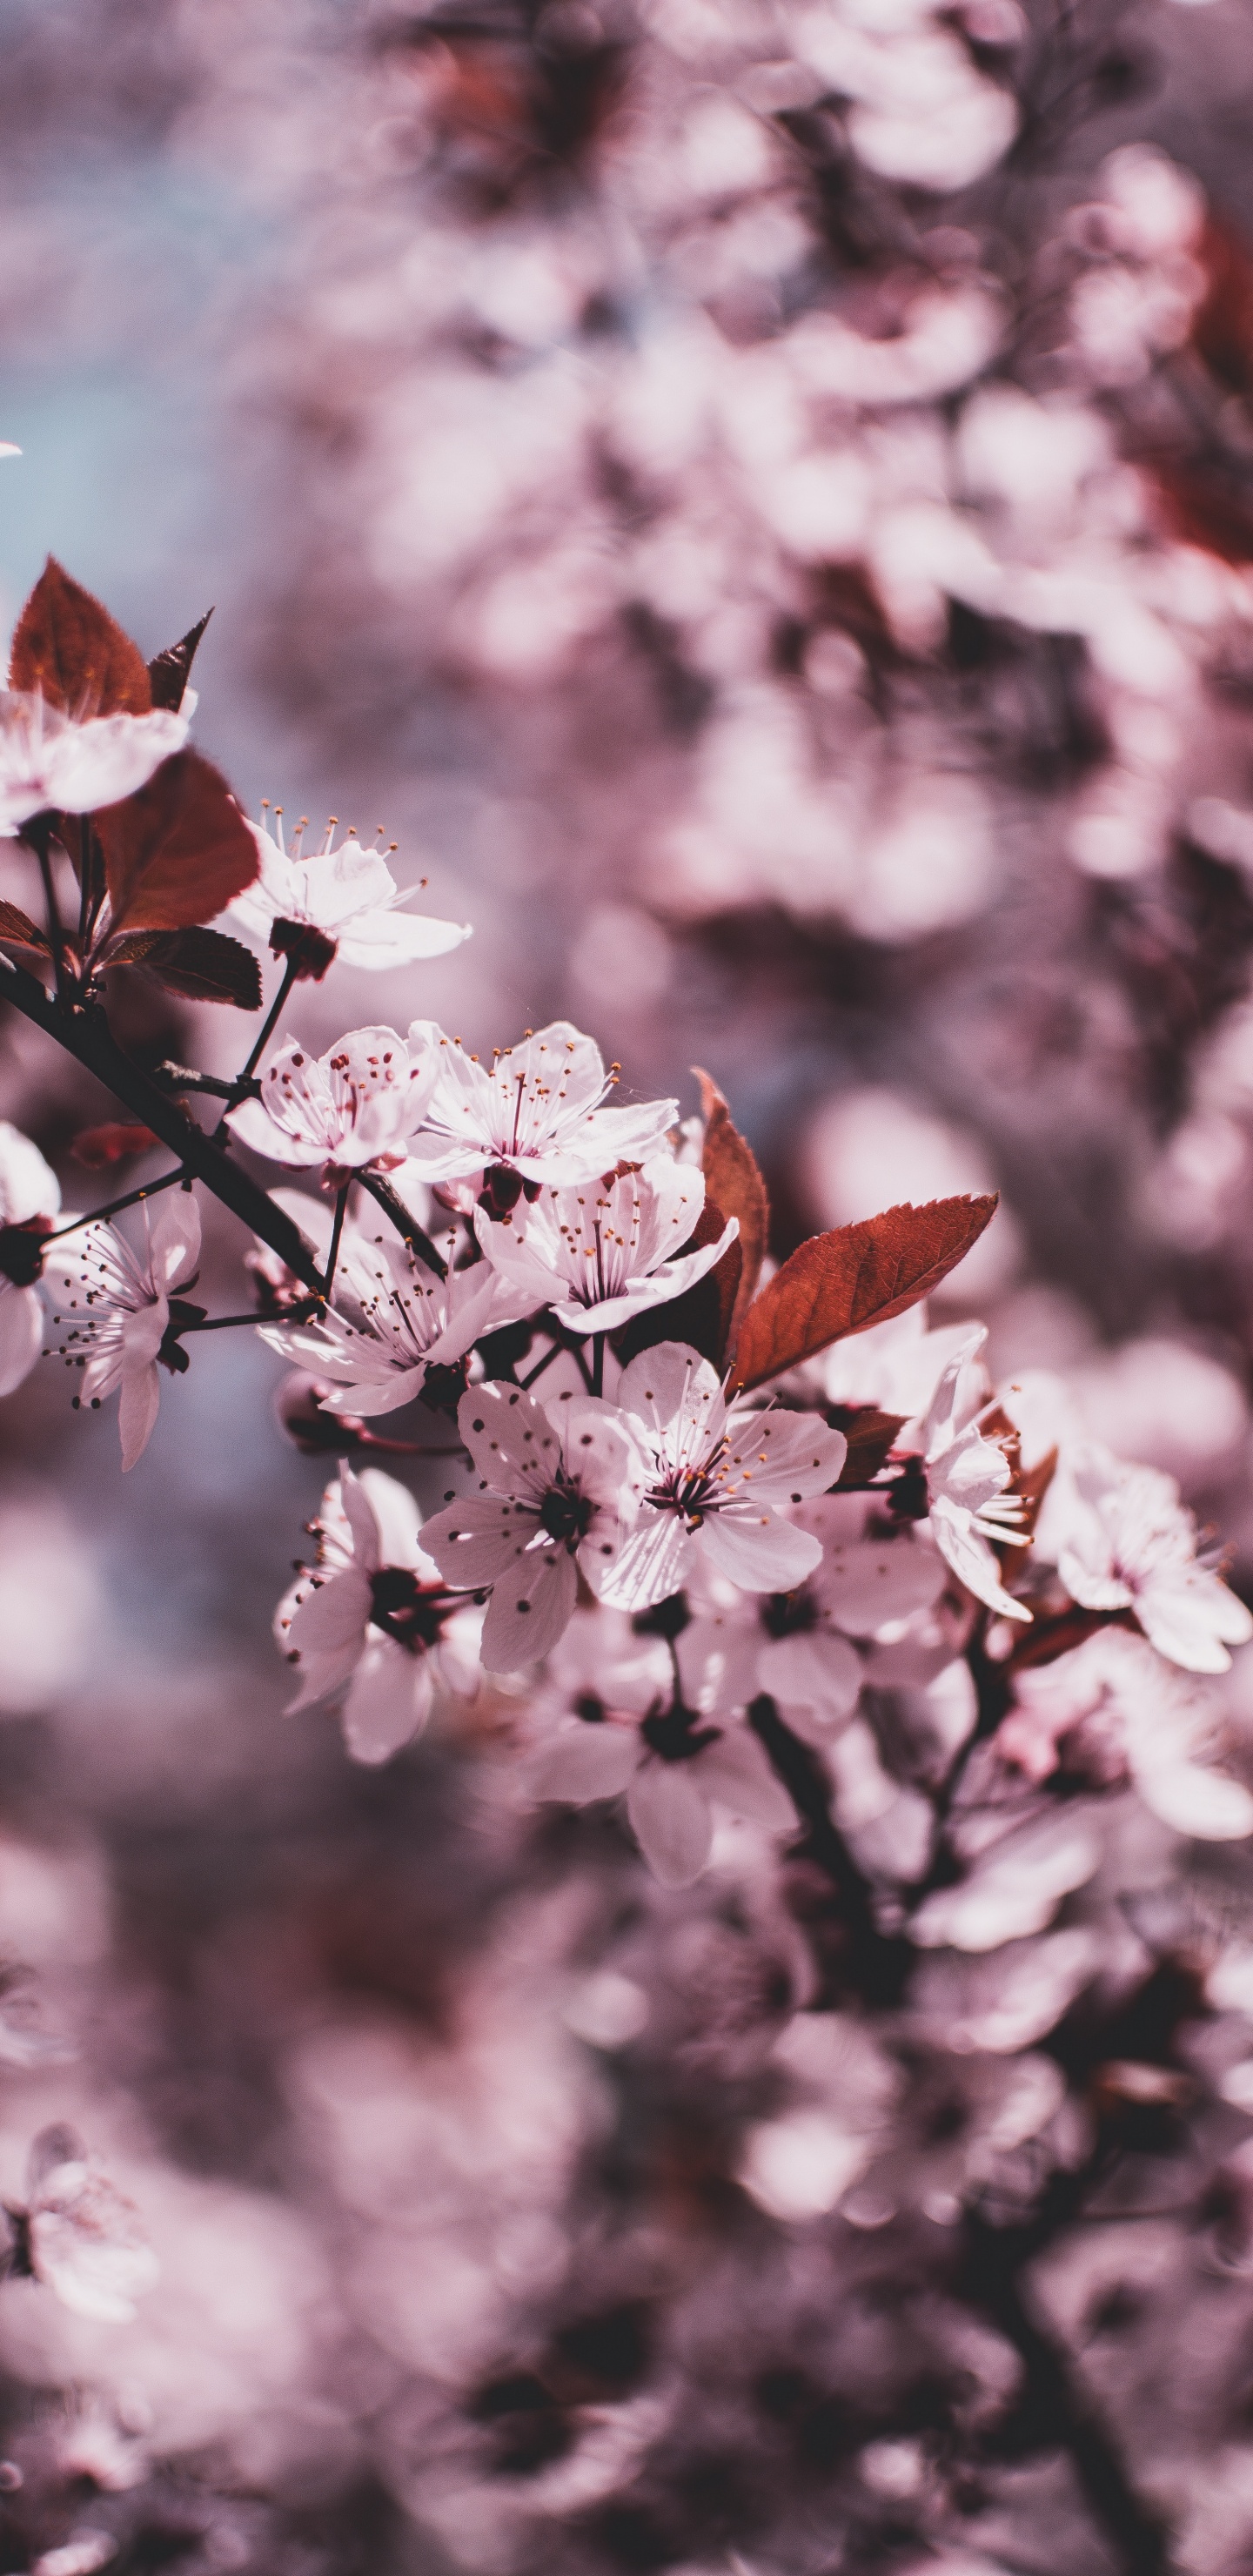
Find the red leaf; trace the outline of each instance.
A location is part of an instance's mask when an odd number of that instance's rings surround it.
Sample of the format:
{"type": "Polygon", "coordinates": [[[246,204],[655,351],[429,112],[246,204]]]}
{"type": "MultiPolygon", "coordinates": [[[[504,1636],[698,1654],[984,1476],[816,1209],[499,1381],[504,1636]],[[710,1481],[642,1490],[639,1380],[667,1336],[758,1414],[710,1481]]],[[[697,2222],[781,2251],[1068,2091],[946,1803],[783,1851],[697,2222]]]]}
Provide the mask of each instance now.
{"type": "Polygon", "coordinates": [[[147,665],[154,707],[177,711],[181,706],[195,655],[213,612],[212,608],[175,644],[160,653],[147,665]]]}
{"type": "Polygon", "coordinates": [[[0,942],[16,945],[48,953],[49,943],[46,936],[18,906],[6,901],[0,901],[0,942]]]}
{"type": "Polygon", "coordinates": [[[259,861],[256,843],[222,776],[199,754],[185,749],[165,761],[146,785],[133,796],[96,814],[95,821],[105,852],[108,889],[112,905],[111,928],[182,929],[208,921],[258,876],[259,861]]]}
{"type": "Polygon", "coordinates": [[[882,1467],[907,1417],[898,1417],[872,1406],[827,1406],[826,1415],[830,1427],[844,1431],[848,1444],[846,1459],[837,1482],[837,1490],[862,1490],[869,1486],[882,1467]]]}
{"type": "Polygon", "coordinates": [[[989,1222],[998,1202],[994,1196],[943,1199],[919,1208],[901,1204],[873,1218],[809,1239],[783,1266],[748,1310],[736,1348],[732,1384],[752,1388],[840,1339],[898,1315],[933,1291],[972,1247],[989,1222]]]}
{"type": "Polygon", "coordinates": [[[725,1098],[702,1068],[694,1067],[700,1086],[706,1127],[702,1163],[708,1196],[723,1211],[724,1219],[738,1218],[741,1267],[735,1319],[738,1323],[756,1288],[768,1235],[769,1205],[765,1184],[750,1147],[733,1124],[725,1098]]]}
{"type": "Polygon", "coordinates": [[[77,718],[123,712],[140,715],[151,710],[152,692],[147,666],[140,651],[95,597],[72,580],[51,556],[21,613],[13,640],[9,676],[12,689],[40,693],[49,704],[77,718]]]}
{"type": "MultiPolygon", "coordinates": [[[[740,1240],[734,1239],[714,1267],[679,1296],[636,1316],[611,1336],[614,1351],[624,1365],[642,1351],[668,1341],[684,1342],[720,1369],[729,1339],[740,1276],[740,1240]]],[[[724,1212],[707,1197],[696,1225],[682,1252],[703,1248],[719,1238],[727,1221],[724,1212]]]]}
{"type": "Polygon", "coordinates": [[[246,1010],[260,1009],[262,1000],[260,968],[254,953],[240,942],[208,928],[195,926],[174,932],[148,931],[125,934],[105,957],[105,964],[135,964],[167,988],[193,1000],[227,1004],[246,1010]]]}
{"type": "Polygon", "coordinates": [[[107,1122],[79,1132],[72,1141],[71,1151],[76,1161],[88,1170],[97,1170],[146,1152],[157,1145],[159,1139],[144,1125],[120,1122],[107,1122]]]}

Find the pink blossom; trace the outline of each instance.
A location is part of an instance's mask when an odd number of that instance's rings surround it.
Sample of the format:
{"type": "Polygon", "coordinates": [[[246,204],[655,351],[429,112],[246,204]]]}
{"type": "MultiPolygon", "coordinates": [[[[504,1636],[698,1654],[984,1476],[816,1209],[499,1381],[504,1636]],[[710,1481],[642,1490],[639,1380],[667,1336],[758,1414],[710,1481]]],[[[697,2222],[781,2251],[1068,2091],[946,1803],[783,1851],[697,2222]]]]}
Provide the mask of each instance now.
{"type": "Polygon", "coordinates": [[[103,1398],[120,1388],[119,1422],[123,1470],[127,1472],[144,1452],[154,1428],[159,1405],[158,1357],[171,1319],[170,1299],[175,1289],[193,1283],[200,1252],[201,1228],[198,1208],[191,1192],[181,1190],[164,1199],[155,1218],[145,1205],[146,1251],[141,1260],[111,1225],[90,1220],[58,1244],[46,1263],[44,1277],[53,1304],[52,1330],[64,1334],[49,1353],[83,1375],[74,1402],[98,1407],[103,1398]]]}
{"type": "Polygon", "coordinates": [[[261,1076],[261,1098],[246,1101],[230,1113],[231,1126],[242,1142],[269,1159],[295,1166],[327,1166],[340,1171],[398,1164],[405,1159],[405,1142],[423,1115],[439,1070],[431,1051],[409,1045],[387,1026],[371,1026],[351,1032],[317,1058],[293,1037],[286,1037],[261,1076]]]}
{"type": "Polygon", "coordinates": [[[380,1471],[366,1468],[358,1477],[344,1465],[324,1493],[317,1523],[317,1565],[298,1576],[275,1611],[274,1636],[301,1680],[290,1714],[346,1688],[342,1722],[346,1744],[355,1760],[374,1765],[387,1760],[426,1725],[437,1681],[467,1698],[477,1690],[479,1617],[462,1596],[450,1593],[438,1566],[419,1542],[420,1513],[408,1490],[380,1471]]]}
{"type": "MultiPolygon", "coordinates": [[[[12,1124],[0,1120],[0,1228],[31,1228],[37,1235],[39,1219],[49,1226],[61,1207],[60,1184],[37,1147],[12,1124]]],[[[43,1338],[43,1305],[37,1285],[20,1285],[0,1269],[0,1395],[10,1395],[26,1379],[41,1354],[43,1338]]]]}
{"type": "Polygon", "coordinates": [[[498,1224],[481,1209],[476,1212],[476,1229],[483,1254],[514,1292],[516,1314],[547,1306],[559,1322],[576,1334],[609,1332],[681,1294],[710,1271],[738,1234],[738,1220],[729,1220],[713,1244],[683,1252],[704,1206],[704,1175],[666,1155],[654,1155],[641,1166],[612,1171],[595,1180],[544,1192],[533,1206],[522,1202],[498,1224]]]}
{"type": "Polygon", "coordinates": [[[428,1181],[452,1180],[485,1168],[501,1168],[527,1184],[567,1185],[595,1178],[623,1160],[642,1161],[657,1151],[678,1113],[678,1102],[666,1100],[609,1108],[603,1105],[616,1079],[616,1068],[607,1075],[599,1049],[568,1020],[549,1024],[509,1049],[493,1050],[490,1070],[430,1021],[414,1021],[408,1034],[411,1046],[432,1049],[438,1066],[420,1130],[413,1137],[410,1153],[417,1174],[428,1181]]]}
{"type": "Polygon", "coordinates": [[[1092,1444],[1077,1452],[1069,1463],[1059,1507],[1066,1509],[1057,1568],[1073,1599],[1092,1610],[1132,1609],[1147,1637],[1169,1661],[1196,1672],[1223,1672],[1231,1666],[1228,1648],[1253,1638],[1253,1616],[1212,1570],[1197,1559],[1194,1517],[1181,1505],[1176,1480],[1155,1469],[1126,1465],[1092,1444]]]}
{"type": "Polygon", "coordinates": [[[27,819],[44,809],[79,814],[119,802],[142,787],[166,758],[183,747],[196,701],[194,691],[186,690],[180,709],[158,708],[140,716],[122,712],[78,720],[50,706],[38,693],[0,691],[0,837],[15,837],[27,819]]]}
{"type": "Polygon", "coordinates": [[[346,965],[382,971],[445,954],[471,936],[470,925],[410,914],[404,909],[420,889],[398,890],[381,849],[363,847],[352,830],[338,846],[333,846],[333,823],[320,850],[305,852],[299,832],[290,852],[285,845],[281,811],[275,811],[273,831],[251,823],[261,863],[257,879],[227,907],[228,917],[243,929],[277,947],[275,931],[309,930],[329,944],[328,965],[336,954],[346,965]]]}

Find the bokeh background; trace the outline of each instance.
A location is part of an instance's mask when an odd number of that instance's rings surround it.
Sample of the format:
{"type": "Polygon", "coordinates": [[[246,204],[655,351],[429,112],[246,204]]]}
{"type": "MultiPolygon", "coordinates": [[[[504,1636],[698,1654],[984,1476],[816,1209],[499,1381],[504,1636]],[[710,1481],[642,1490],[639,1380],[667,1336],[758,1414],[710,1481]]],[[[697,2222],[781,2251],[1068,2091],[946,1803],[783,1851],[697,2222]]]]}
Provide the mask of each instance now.
{"type": "MultiPolygon", "coordinates": [[[[1172,1472],[1249,1573],[1253,1266],[1253,6],[1156,0],[466,0],[411,13],[345,0],[0,0],[0,435],[0,596],[10,621],[50,549],[154,652],[213,604],[195,733],[246,802],[376,827],[473,942],[413,975],[301,986],[291,1023],[319,1045],[361,1020],[431,1014],[482,1047],[569,1012],[648,1096],[714,1073],[770,1178],[778,1251],[901,1197],[996,1185],[1004,1206],[947,1306],[989,1318],[997,1367],[1060,1370],[1098,1438],[1172,1472]]],[[[77,2054],[3,2079],[0,2187],[12,2195],[40,2120],[73,2115],[141,2202],[164,2276],[133,2328],[76,2324],[30,2284],[0,2293],[3,2441],[24,2480],[0,2497],[0,2566],[238,2569],[274,2576],[916,2567],[1105,2569],[1113,2562],[1046,2428],[992,2440],[999,2360],[905,2230],[887,2297],[874,2234],[777,2222],[732,2183],[780,2014],[803,1987],[794,1910],[725,1879],[665,1898],[611,1820],[524,1818],[479,1745],[447,1726],[376,1776],[350,1769],[330,1714],[287,1723],[268,1621],[322,1481],[272,1418],[278,1362],[229,1335],[166,1391],[152,1449],[123,1485],[111,1417],[77,1418],[51,1365],[0,1419],[0,1951],[37,1971],[44,2020],[77,2054]],[[902,2441],[971,2450],[967,2557],[943,2561],[902,2441]]],[[[69,1147],[106,1103],[27,1026],[3,1015],[0,1108],[38,1138],[77,1207],[104,1195],[69,1147]]],[[[1245,2566],[1253,2492],[1206,2521],[1204,2372],[1185,2441],[1161,2387],[1110,2382],[1130,2450],[1193,2446],[1188,2567],[1245,2566]]],[[[247,1042],[231,1013],[182,1015],[137,981],[118,1003],[134,1046],[231,1070],[247,1042]]],[[[209,1283],[235,1302],[239,1243],[211,1233],[209,1283]]]]}

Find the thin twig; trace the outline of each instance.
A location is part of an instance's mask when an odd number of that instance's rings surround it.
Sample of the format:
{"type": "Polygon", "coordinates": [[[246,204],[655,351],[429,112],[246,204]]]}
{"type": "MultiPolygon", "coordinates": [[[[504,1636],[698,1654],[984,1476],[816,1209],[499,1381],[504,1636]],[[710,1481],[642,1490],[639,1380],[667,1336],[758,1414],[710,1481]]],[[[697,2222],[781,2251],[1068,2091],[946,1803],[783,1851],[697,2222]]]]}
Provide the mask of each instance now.
{"type": "MultiPolygon", "coordinates": [[[[296,959],[288,958],[280,987],[235,1085],[231,1085],[231,1097],[235,1096],[241,1086],[249,1082],[281,1014],[297,978],[298,966],[296,959]]],[[[225,1115],[214,1132],[214,1142],[220,1144],[227,1132],[227,1120],[225,1115]]]]}
{"type": "Polygon", "coordinates": [[[46,1245],[52,1243],[71,1233],[77,1232],[86,1224],[106,1221],[114,1215],[182,1181],[186,1177],[181,1164],[174,1170],[76,1218],[70,1223],[56,1230],[43,1239],[46,1245]]]}
{"type": "Polygon", "coordinates": [[[329,1300],[332,1290],[337,1266],[351,1182],[344,1182],[337,1195],[332,1234],[327,1261],[324,1284],[324,1296],[329,1300]]]}
{"type": "Polygon", "coordinates": [[[442,1280],[447,1279],[448,1267],[429,1237],[384,1175],[371,1169],[362,1169],[355,1176],[388,1216],[411,1250],[442,1280]]]}

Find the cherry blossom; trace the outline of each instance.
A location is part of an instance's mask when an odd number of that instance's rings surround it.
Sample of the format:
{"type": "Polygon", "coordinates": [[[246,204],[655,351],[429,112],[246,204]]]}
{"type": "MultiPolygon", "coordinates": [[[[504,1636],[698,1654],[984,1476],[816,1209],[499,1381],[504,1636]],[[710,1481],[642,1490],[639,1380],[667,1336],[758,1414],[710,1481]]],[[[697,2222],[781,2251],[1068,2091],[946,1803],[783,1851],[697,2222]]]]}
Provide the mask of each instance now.
{"type": "Polygon", "coordinates": [[[821,1540],[780,1517],[780,1512],[833,1486],[847,1456],[847,1441],[813,1416],[728,1404],[712,1365],[683,1344],[663,1343],[632,1361],[619,1380],[616,1403],[629,1418],[644,1464],[645,1491],[642,1512],[608,1582],[599,1587],[607,1601],[636,1611],[682,1590],[701,1560],[750,1591],[787,1592],[806,1579],[821,1559],[821,1540]]]}
{"type": "Polygon", "coordinates": [[[1230,1668],[1229,1646],[1247,1643],[1253,1635],[1253,1616],[1212,1569],[1196,1559],[1196,1522],[1180,1501],[1176,1480],[1159,1470],[1125,1465],[1099,1446],[1090,1443],[1072,1453],[1058,1503],[1065,1516],[1057,1568],[1073,1599],[1092,1610],[1132,1609],[1147,1638],[1169,1661],[1196,1672],[1221,1672],[1230,1668]]]}
{"type": "Polygon", "coordinates": [[[986,1328],[976,1327],[953,1352],[943,1372],[922,1428],[921,1440],[931,1534],[943,1557],[974,1597],[1009,1618],[1029,1623],[1031,1612],[1004,1588],[995,1546],[1021,1544],[1022,1505],[1009,1490],[1012,1472],[1002,1440],[984,1435],[981,1413],[959,1427],[962,1375],[986,1340],[986,1328]]]}
{"type": "Polygon", "coordinates": [[[568,1021],[551,1022],[510,1049],[493,1050],[490,1070],[432,1021],[414,1021],[409,1030],[410,1046],[433,1049],[439,1065],[420,1131],[413,1135],[410,1152],[416,1172],[427,1181],[452,1180],[484,1169],[506,1176],[513,1187],[501,1193],[505,1206],[515,1202],[521,1187],[576,1184],[606,1173],[622,1160],[643,1161],[656,1152],[677,1117],[678,1102],[665,1100],[608,1108],[603,1105],[616,1080],[616,1067],[606,1074],[599,1048],[568,1021]]]}
{"type": "Polygon", "coordinates": [[[50,706],[39,694],[11,690],[0,692],[0,837],[16,837],[25,821],[45,810],[80,814],[111,805],[135,793],[186,740],[197,697],[189,688],[179,709],[157,708],[140,716],[122,712],[76,719],[50,706]]]}
{"type": "Polygon", "coordinates": [[[325,1166],[342,1173],[376,1164],[386,1168],[405,1160],[406,1140],[423,1115],[439,1070],[432,1052],[421,1046],[411,1047],[387,1026],[373,1026],[351,1032],[317,1058],[294,1037],[285,1037],[261,1076],[261,1098],[248,1100],[230,1112],[230,1122],[240,1141],[271,1160],[295,1166],[325,1166]]]}
{"type": "Polygon", "coordinates": [[[134,1466],[149,1442],[159,1407],[158,1361],[171,1320],[173,1291],[193,1283],[200,1252],[201,1231],[198,1207],[189,1190],[166,1197],[155,1216],[144,1206],[146,1248],[141,1259],[112,1225],[90,1220],[56,1245],[43,1274],[53,1307],[52,1328],[64,1335],[45,1356],[58,1356],[82,1377],[74,1403],[96,1407],[116,1389],[120,1389],[119,1423],[124,1472],[134,1466]]]}
{"type": "Polygon", "coordinates": [[[482,1479],[481,1495],[456,1501],[426,1525],[426,1544],[448,1582],[467,1587],[494,1586],[483,1632],[483,1661],[490,1672],[508,1672],[542,1658],[559,1639],[574,1610],[580,1572],[596,1595],[604,1594],[639,1506],[643,1482],[640,1461],[628,1428],[611,1407],[591,1398],[559,1396],[547,1409],[533,1395],[504,1383],[489,1383],[467,1390],[457,1412],[461,1436],[482,1479]]]}
{"type": "Polygon", "coordinates": [[[729,1220],[714,1243],[684,1252],[706,1198],[703,1174],[664,1155],[655,1155],[640,1167],[622,1167],[581,1185],[545,1191],[532,1206],[521,1203],[498,1224],[482,1209],[476,1210],[476,1232],[486,1258],[516,1292],[518,1314],[547,1305],[561,1324],[576,1334],[606,1333],[684,1292],[712,1268],[738,1234],[738,1219],[729,1220]]]}
{"type": "Polygon", "coordinates": [[[263,1324],[259,1335],[270,1347],[312,1373],[336,1382],[323,1402],[326,1412],[368,1417],[391,1412],[423,1394],[429,1368],[451,1369],[467,1357],[479,1337],[519,1315],[519,1300],[506,1281],[482,1261],[458,1272],[450,1265],[442,1281],[395,1236],[359,1237],[342,1245],[335,1276],[335,1304],[312,1323],[263,1324]]]}
{"type": "Polygon", "coordinates": [[[295,1713],[346,1687],[342,1723],[348,1751],[361,1763],[382,1764],[422,1729],[430,1713],[436,1681],[461,1696],[472,1697],[478,1685],[478,1615],[462,1594],[452,1593],[419,1538],[419,1509],[406,1488],[374,1468],[356,1475],[344,1465],[323,1495],[317,1522],[317,1562],[288,1589],[275,1614],[274,1636],[300,1677],[300,1688],[287,1713],[295,1713]]]}
{"type": "Polygon", "coordinates": [[[1070,1775],[1107,1788],[1131,1780],[1146,1805],[1179,1833],[1217,1840],[1241,1838],[1253,1831],[1253,1796],[1245,1785],[1212,1766],[1212,1756],[1224,1740],[1224,1709],[1212,1683],[1180,1674],[1143,1637],[1111,1626],[1043,1668],[1023,1672],[1015,1678],[1015,1705],[997,1732],[997,1751],[1035,1781],[1048,1780],[1063,1766],[1070,1775]]]}
{"type": "Polygon", "coordinates": [[[532,1746],[521,1767],[520,1786],[525,1796],[579,1806],[625,1795],[628,1817],[650,1868],[663,1884],[676,1887],[690,1884],[707,1865],[718,1809],[775,1832],[795,1828],[796,1814],[753,1733],[742,1725],[714,1726],[701,1722],[698,1712],[675,1701],[672,1670],[661,1641],[637,1639],[619,1614],[579,1611],[548,1663],[548,1687],[540,1693],[531,1724],[532,1746]]]}
{"type": "Polygon", "coordinates": [[[335,847],[331,822],[321,850],[305,851],[301,825],[290,849],[286,848],[281,810],[275,810],[272,829],[251,823],[260,859],[259,877],[227,907],[228,918],[281,954],[301,956],[307,977],[320,981],[337,955],[345,965],[383,971],[448,953],[471,935],[471,926],[412,914],[403,909],[420,889],[398,890],[381,848],[363,846],[353,830],[335,847]]]}
{"type": "Polygon", "coordinates": [[[137,2212],[70,2129],[58,2124],[39,2133],[30,2152],[25,2207],[8,2213],[16,2232],[9,2268],[27,2272],[50,2287],[62,2304],[80,2316],[108,2323],[127,2323],[136,2316],[136,2300],[156,2285],[158,2261],[140,2230],[137,2212]]]}
{"type": "Polygon", "coordinates": [[[907,1527],[866,1534],[861,1497],[825,1495],[796,1508],[793,1525],[819,1540],[822,1558],[805,1581],[789,1591],[746,1598],[717,1576],[695,1588],[692,1617],[676,1640],[685,1698],[705,1715],[743,1707],[760,1692],[772,1696],[796,1732],[821,1745],[853,1714],[868,1669],[856,1645],[885,1634],[895,1642],[919,1612],[931,1610],[948,1578],[943,1560],[907,1527]]]}
{"type": "Polygon", "coordinates": [[[43,1339],[43,1307],[36,1281],[40,1264],[39,1242],[61,1207],[60,1184],[37,1147],[10,1122],[0,1121],[0,1396],[12,1393],[26,1379],[41,1354],[43,1339]],[[16,1231],[16,1239],[4,1240],[10,1228],[16,1231]]]}

